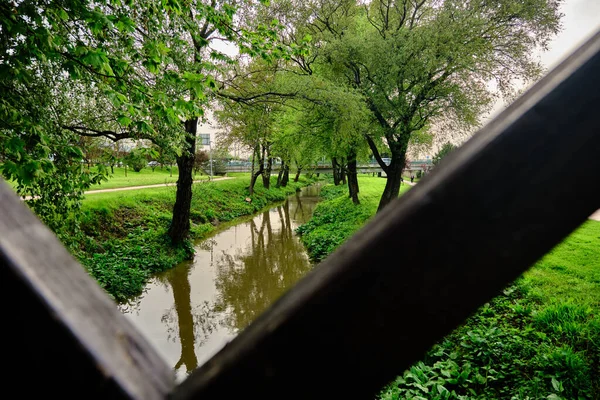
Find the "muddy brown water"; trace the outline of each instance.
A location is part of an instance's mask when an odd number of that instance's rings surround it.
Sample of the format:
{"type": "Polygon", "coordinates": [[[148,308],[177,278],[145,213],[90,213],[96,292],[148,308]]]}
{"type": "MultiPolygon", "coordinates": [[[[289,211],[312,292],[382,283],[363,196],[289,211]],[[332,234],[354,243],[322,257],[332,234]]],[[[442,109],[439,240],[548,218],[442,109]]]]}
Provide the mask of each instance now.
{"type": "Polygon", "coordinates": [[[295,228],[309,220],[319,199],[320,186],[314,185],[305,188],[282,203],[257,214],[252,218],[223,230],[196,244],[194,259],[156,276],[148,283],[144,294],[121,306],[121,310],[147,337],[174,369],[179,380],[205,362],[234,337],[312,268],[307,253],[295,232],[295,228]]]}

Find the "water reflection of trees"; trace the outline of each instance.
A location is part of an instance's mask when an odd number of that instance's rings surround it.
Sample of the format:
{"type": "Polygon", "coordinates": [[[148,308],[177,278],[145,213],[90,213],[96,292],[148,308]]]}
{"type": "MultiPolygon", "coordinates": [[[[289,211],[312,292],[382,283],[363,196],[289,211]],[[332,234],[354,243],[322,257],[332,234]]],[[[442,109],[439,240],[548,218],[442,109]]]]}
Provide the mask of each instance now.
{"type": "Polygon", "coordinates": [[[180,358],[174,367],[176,370],[184,366],[188,373],[197,368],[198,364],[195,348],[202,346],[218,326],[218,311],[207,301],[195,306],[191,304],[189,275],[191,264],[187,266],[180,266],[168,271],[161,276],[161,280],[171,286],[174,300],[174,305],[163,314],[161,321],[167,325],[168,338],[174,341],[179,339],[181,350],[180,358]]]}
{"type": "Polygon", "coordinates": [[[181,347],[181,354],[174,368],[178,371],[183,365],[188,373],[198,367],[198,361],[195,349],[201,347],[219,327],[227,328],[235,332],[244,328],[311,269],[305,250],[294,233],[295,221],[304,222],[309,218],[317,201],[303,202],[298,192],[295,199],[262,214],[258,227],[259,216],[250,221],[250,246],[233,254],[224,252],[215,256],[213,250],[216,244],[214,239],[204,241],[197,247],[211,253],[211,263],[215,261],[217,274],[215,282],[219,295],[214,305],[207,301],[197,305],[192,304],[189,277],[193,264],[181,265],[158,276],[160,282],[171,287],[174,303],[161,317],[161,321],[167,325],[168,339],[174,341],[179,340],[181,347]],[[271,221],[274,216],[279,221],[271,221]],[[279,230],[272,227],[279,226],[279,230]]]}
{"type": "Polygon", "coordinates": [[[295,284],[311,267],[302,245],[294,235],[292,223],[290,217],[289,201],[278,207],[276,212],[263,212],[259,228],[256,222],[257,218],[250,221],[251,235],[250,246],[242,252],[235,254],[224,253],[216,258],[216,268],[217,272],[216,285],[219,292],[219,297],[215,306],[220,309],[229,310],[224,320],[225,324],[233,331],[243,329],[289,288],[295,284]],[[281,228],[277,231],[272,228],[271,220],[273,216],[278,217],[281,228]]]}
{"type": "Polygon", "coordinates": [[[289,207],[290,207],[289,215],[296,224],[302,224],[308,222],[312,215],[315,207],[319,200],[319,197],[306,197],[306,194],[300,194],[300,192],[296,192],[295,199],[291,199],[289,207]]]}

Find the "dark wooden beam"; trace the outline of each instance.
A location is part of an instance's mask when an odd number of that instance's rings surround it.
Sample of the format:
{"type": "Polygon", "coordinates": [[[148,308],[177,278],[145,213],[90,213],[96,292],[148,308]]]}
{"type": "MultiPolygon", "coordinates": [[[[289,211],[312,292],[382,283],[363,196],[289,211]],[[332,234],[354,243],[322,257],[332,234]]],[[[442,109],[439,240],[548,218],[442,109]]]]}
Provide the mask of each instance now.
{"type": "Polygon", "coordinates": [[[421,357],[436,342],[517,277],[600,207],[600,34],[597,34],[447,159],[413,189],[388,207],[208,362],[193,374],[176,389],[172,399],[258,398],[263,399],[370,399],[387,382],[421,357]]]}
{"type": "Polygon", "coordinates": [[[3,383],[20,397],[131,399],[164,399],[174,386],[173,372],[151,346],[134,328],[97,284],[69,254],[51,231],[42,224],[8,186],[0,178],[0,302],[3,306],[2,320],[3,344],[2,361],[4,365],[3,383]]]}

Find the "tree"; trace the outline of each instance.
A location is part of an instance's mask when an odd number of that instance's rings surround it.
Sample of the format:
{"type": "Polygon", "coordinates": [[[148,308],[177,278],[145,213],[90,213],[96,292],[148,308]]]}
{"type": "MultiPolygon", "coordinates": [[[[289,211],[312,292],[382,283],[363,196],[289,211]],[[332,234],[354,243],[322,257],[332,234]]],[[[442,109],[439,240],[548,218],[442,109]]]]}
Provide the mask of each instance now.
{"type": "Polygon", "coordinates": [[[436,166],[442,159],[456,148],[456,146],[450,142],[446,142],[434,156],[432,160],[433,165],[436,166]]]}
{"type": "MultiPolygon", "coordinates": [[[[78,228],[76,218],[84,192],[104,178],[106,171],[101,168],[97,171],[88,168],[84,161],[84,154],[79,144],[79,137],[61,128],[61,121],[73,113],[72,99],[67,94],[70,90],[69,82],[62,76],[55,74],[53,64],[38,68],[37,74],[29,75],[13,65],[25,62],[18,57],[14,59],[0,58],[0,172],[4,177],[17,183],[17,193],[23,197],[39,218],[67,243],[68,237],[65,232],[78,228]]],[[[4,57],[5,43],[0,40],[0,57],[4,57]]]]}
{"type": "Polygon", "coordinates": [[[490,104],[495,94],[487,83],[493,81],[505,95],[511,91],[511,82],[517,78],[527,81],[537,78],[541,71],[540,64],[532,57],[534,47],[545,47],[552,35],[559,30],[559,1],[549,0],[503,0],[498,2],[446,0],[400,1],[376,0],[364,4],[351,0],[339,1],[325,1],[305,6],[310,13],[308,28],[313,36],[315,61],[308,66],[298,63],[303,70],[316,70],[320,64],[330,65],[329,78],[354,90],[362,96],[373,120],[381,128],[364,134],[375,158],[388,176],[378,211],[399,195],[400,180],[407,149],[413,134],[428,129],[431,124],[443,119],[470,126],[477,125],[479,116],[490,104]],[[391,152],[391,162],[388,166],[382,161],[376,139],[382,140],[391,152]]]}
{"type": "Polygon", "coordinates": [[[249,188],[249,196],[253,195],[255,183],[259,176],[263,176],[263,185],[268,188],[270,177],[270,169],[267,165],[267,160],[272,159],[270,152],[271,150],[271,134],[272,130],[270,108],[264,105],[252,105],[233,103],[228,103],[225,109],[215,114],[219,121],[221,126],[227,130],[220,134],[224,144],[227,145],[234,142],[243,144],[252,151],[252,167],[249,188]]]}
{"type": "Polygon", "coordinates": [[[194,159],[194,173],[196,174],[205,168],[206,163],[209,161],[209,155],[206,151],[202,150],[197,150],[194,159]]]}
{"type": "Polygon", "coordinates": [[[269,189],[274,155],[273,146],[277,129],[276,120],[283,111],[285,102],[284,98],[294,96],[279,93],[279,84],[276,80],[276,76],[279,69],[276,63],[271,64],[261,60],[256,60],[249,64],[234,70],[228,78],[229,90],[220,92],[222,109],[214,114],[225,129],[220,134],[222,143],[227,146],[235,143],[242,144],[252,151],[252,167],[249,190],[249,195],[253,194],[255,182],[261,175],[264,188],[269,189]]]}
{"type": "Polygon", "coordinates": [[[134,149],[130,151],[124,159],[125,164],[134,170],[135,172],[139,172],[146,166],[147,162],[145,154],[141,149],[134,149]]]}
{"type": "Polygon", "coordinates": [[[359,190],[357,175],[357,164],[359,159],[365,159],[367,148],[363,135],[373,128],[361,98],[355,94],[315,77],[310,80],[303,94],[304,102],[303,112],[299,116],[293,126],[297,133],[296,146],[303,144],[300,148],[305,155],[300,155],[299,159],[309,159],[309,165],[313,165],[323,155],[332,160],[332,167],[334,167],[334,177],[338,185],[347,178],[349,196],[355,204],[359,204],[358,194],[359,190]]]}
{"type": "MultiPolygon", "coordinates": [[[[59,2],[24,0],[19,3],[0,3],[0,115],[3,144],[12,143],[13,162],[2,166],[5,175],[18,180],[25,186],[33,184],[32,175],[49,172],[55,165],[49,160],[48,135],[64,130],[86,137],[105,137],[115,142],[124,139],[149,139],[156,143],[167,142],[175,151],[179,172],[177,192],[169,234],[174,243],[180,243],[188,234],[193,164],[197,123],[209,98],[217,87],[215,80],[219,67],[227,65],[229,58],[210,46],[212,39],[227,40],[236,43],[243,53],[267,58],[282,52],[276,42],[276,24],[249,29],[240,29],[244,18],[234,17],[239,8],[237,1],[189,2],[184,9],[180,3],[149,0],[92,2],[88,0],[59,2]],[[37,88],[32,84],[45,68],[53,68],[52,76],[68,79],[77,85],[75,92],[85,92],[85,106],[96,111],[66,120],[62,118],[44,119],[32,117],[26,106],[27,100],[37,88]],[[39,151],[33,158],[32,146],[17,146],[17,141],[25,135],[40,143],[39,151]]],[[[244,12],[250,14],[261,2],[244,2],[244,12]]],[[[48,86],[50,96],[61,95],[48,86]]]]}

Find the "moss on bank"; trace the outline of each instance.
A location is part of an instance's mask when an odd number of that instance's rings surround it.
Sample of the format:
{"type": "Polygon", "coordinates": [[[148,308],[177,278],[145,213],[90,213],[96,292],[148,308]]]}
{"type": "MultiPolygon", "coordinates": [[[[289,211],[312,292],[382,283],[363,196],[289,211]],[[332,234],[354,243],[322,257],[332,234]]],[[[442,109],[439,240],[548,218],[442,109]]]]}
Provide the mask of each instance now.
{"type": "MultiPolygon", "coordinates": [[[[166,234],[170,222],[175,196],[175,187],[101,193],[87,195],[83,205],[83,215],[80,222],[80,232],[61,236],[71,251],[105,290],[118,301],[123,301],[130,297],[141,293],[145,284],[152,274],[165,270],[190,257],[193,251],[190,241],[178,247],[172,246],[166,234]]],[[[239,176],[234,179],[194,184],[191,212],[191,239],[201,239],[215,230],[220,223],[255,213],[272,203],[281,201],[301,187],[313,181],[303,177],[298,183],[290,182],[286,188],[275,188],[275,180],[273,176],[271,189],[265,190],[259,182],[250,202],[246,202],[248,181],[247,176],[239,176]]]]}
{"type": "MultiPolygon", "coordinates": [[[[497,298],[485,305],[463,325],[431,349],[424,358],[383,389],[379,397],[386,400],[411,399],[600,399],[600,222],[588,221],[551,251],[497,298]]],[[[298,229],[312,257],[317,260],[323,259],[374,215],[383,185],[369,178],[359,178],[361,204],[355,208],[347,197],[345,189],[328,186],[321,188],[324,199],[316,209],[312,219],[298,229]]]]}

